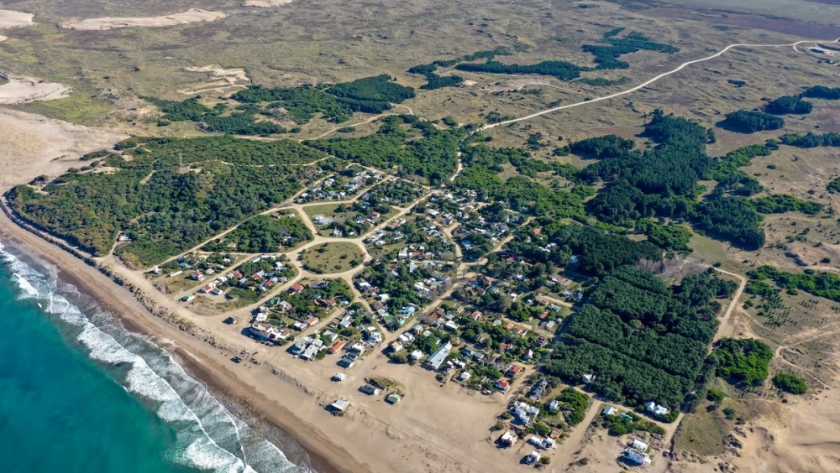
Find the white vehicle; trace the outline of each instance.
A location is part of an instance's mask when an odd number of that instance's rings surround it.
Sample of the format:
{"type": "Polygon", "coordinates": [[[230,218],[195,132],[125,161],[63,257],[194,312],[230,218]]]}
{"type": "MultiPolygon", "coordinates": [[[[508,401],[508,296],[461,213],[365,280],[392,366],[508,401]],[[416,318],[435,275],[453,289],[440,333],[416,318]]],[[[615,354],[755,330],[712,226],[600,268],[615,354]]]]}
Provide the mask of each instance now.
{"type": "Polygon", "coordinates": [[[541,456],[541,454],[537,451],[533,451],[532,453],[525,458],[525,463],[530,465],[540,460],[541,456]]]}
{"type": "Polygon", "coordinates": [[[345,380],[346,375],[343,373],[337,373],[331,378],[333,381],[340,382],[345,380]]]}

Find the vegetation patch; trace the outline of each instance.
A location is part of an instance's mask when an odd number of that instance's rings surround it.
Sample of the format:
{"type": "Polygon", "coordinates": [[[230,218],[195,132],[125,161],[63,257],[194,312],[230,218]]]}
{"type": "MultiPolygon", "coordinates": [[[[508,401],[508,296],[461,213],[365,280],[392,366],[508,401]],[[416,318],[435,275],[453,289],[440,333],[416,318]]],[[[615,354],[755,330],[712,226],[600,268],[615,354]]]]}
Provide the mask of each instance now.
{"type": "Polygon", "coordinates": [[[823,99],[828,100],[840,100],[840,87],[835,87],[833,88],[820,85],[810,87],[804,91],[801,95],[802,97],[811,98],[823,99]]]}
{"type": "Polygon", "coordinates": [[[301,243],[312,239],[312,233],[303,221],[295,213],[285,213],[281,211],[273,215],[260,215],[246,221],[234,230],[223,237],[205,245],[204,250],[209,251],[219,251],[223,250],[247,253],[269,253],[287,251],[301,243]]]}
{"type": "Polygon", "coordinates": [[[212,109],[200,103],[198,96],[181,102],[158,99],[150,97],[141,97],[158,107],[164,114],[161,118],[159,125],[164,126],[170,122],[177,121],[191,121],[199,124],[200,128],[208,132],[215,132],[242,135],[268,135],[286,132],[284,128],[274,123],[267,121],[256,121],[256,116],[259,111],[256,107],[243,106],[233,111],[228,111],[226,104],[220,104],[212,109]]]}
{"type": "Polygon", "coordinates": [[[801,200],[791,195],[772,195],[764,197],[751,199],[751,202],[759,213],[770,214],[790,212],[800,212],[809,215],[815,215],[821,212],[824,208],[823,204],[815,202],[801,200]]]}
{"type": "Polygon", "coordinates": [[[364,261],[364,253],[358,245],[348,242],[334,242],[318,245],[307,250],[300,256],[305,270],[319,274],[323,274],[342,273],[358,266],[364,261]]]}
{"type": "Polygon", "coordinates": [[[629,63],[619,60],[621,56],[637,52],[641,50],[654,51],[670,54],[679,52],[679,48],[669,45],[655,42],[641,33],[637,32],[630,32],[622,38],[618,37],[626,28],[620,27],[606,32],[603,37],[603,41],[607,45],[583,45],[582,49],[586,52],[593,54],[597,69],[629,69],[629,63]]]}
{"type": "Polygon", "coordinates": [[[809,114],[813,108],[813,104],[797,96],[783,96],[772,101],[764,107],[764,111],[768,113],[777,115],[788,114],[809,114]]]}
{"type": "Polygon", "coordinates": [[[803,394],[807,392],[807,385],[802,379],[795,375],[787,373],[778,373],[773,378],[773,383],[776,388],[787,393],[799,395],[803,394]]]}
{"type": "Polygon", "coordinates": [[[775,130],[783,128],[786,125],[784,119],[775,115],[769,113],[753,110],[738,110],[738,111],[727,114],[725,119],[719,122],[716,126],[729,130],[747,134],[767,130],[775,130]]]}
{"type": "Polygon", "coordinates": [[[813,270],[807,269],[802,273],[797,274],[782,271],[774,267],[765,265],[758,268],[747,273],[751,280],[759,284],[769,279],[782,288],[792,290],[801,290],[818,297],[823,297],[832,300],[836,302],[840,302],[840,276],[833,273],[823,272],[817,272],[813,270]]]}
{"type": "Polygon", "coordinates": [[[764,343],[755,339],[738,339],[726,338],[720,340],[712,354],[718,363],[717,374],[732,384],[743,384],[747,386],[754,386],[759,385],[767,378],[769,363],[773,356],[771,349],[764,343]]]}
{"type": "Polygon", "coordinates": [[[673,420],[688,394],[692,391],[706,355],[706,348],[714,336],[716,323],[712,303],[716,298],[725,297],[734,292],[735,284],[718,278],[711,272],[684,278],[680,286],[668,287],[659,279],[649,273],[630,267],[621,267],[606,277],[590,295],[579,312],[572,315],[549,360],[542,369],[547,373],[575,383],[580,383],[585,374],[594,374],[595,378],[588,387],[610,399],[636,406],[652,401],[672,408],[666,419],[673,420]]]}
{"type": "Polygon", "coordinates": [[[460,140],[466,135],[467,130],[463,128],[438,130],[431,123],[420,121],[416,116],[390,116],[382,119],[382,125],[375,134],[359,138],[336,138],[324,140],[314,140],[303,142],[308,146],[324,151],[340,158],[364,165],[385,169],[395,169],[400,177],[421,179],[433,185],[441,183],[455,172],[457,165],[457,155],[460,140]],[[408,129],[404,125],[411,125],[408,129]]]}
{"type": "Polygon", "coordinates": [[[119,232],[124,232],[130,241],[117,247],[117,254],[131,264],[149,266],[182,252],[234,225],[291,197],[318,168],[299,165],[321,159],[324,155],[291,141],[254,141],[221,136],[185,140],[159,139],[131,139],[119,144],[126,156],[111,154],[101,159],[102,164],[117,171],[110,173],[71,172],[61,176],[38,192],[27,186],[18,186],[8,193],[11,205],[21,216],[69,242],[97,255],[108,254],[119,232]]]}

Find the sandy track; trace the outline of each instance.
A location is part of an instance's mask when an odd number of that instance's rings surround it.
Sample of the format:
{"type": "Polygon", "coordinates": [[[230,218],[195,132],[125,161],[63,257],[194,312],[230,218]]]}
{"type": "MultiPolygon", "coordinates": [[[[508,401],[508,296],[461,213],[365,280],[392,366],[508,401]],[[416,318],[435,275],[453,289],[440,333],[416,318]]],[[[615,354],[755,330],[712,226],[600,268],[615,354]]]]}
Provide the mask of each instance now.
{"type": "Polygon", "coordinates": [[[184,12],[169,15],[154,17],[131,17],[117,18],[109,17],[78,20],[70,20],[63,23],[61,27],[66,29],[83,30],[107,30],[116,28],[137,27],[163,27],[205,21],[214,21],[227,17],[226,13],[221,12],[197,9],[190,9],[184,12]]]}

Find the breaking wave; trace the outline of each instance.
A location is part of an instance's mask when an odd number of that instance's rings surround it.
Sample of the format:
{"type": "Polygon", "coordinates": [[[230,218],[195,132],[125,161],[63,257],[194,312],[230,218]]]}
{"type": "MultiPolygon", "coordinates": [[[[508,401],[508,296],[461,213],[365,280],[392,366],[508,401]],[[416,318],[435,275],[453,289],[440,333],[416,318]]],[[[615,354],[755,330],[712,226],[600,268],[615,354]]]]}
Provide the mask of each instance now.
{"type": "Polygon", "coordinates": [[[75,287],[57,279],[54,268],[47,267],[41,272],[10,253],[0,243],[0,260],[9,266],[20,292],[19,299],[33,299],[44,312],[62,321],[62,328],[84,347],[89,357],[107,367],[110,375],[129,392],[153,409],[162,420],[173,426],[176,432],[176,444],[174,451],[165,453],[172,462],[195,470],[222,473],[310,473],[309,468],[296,465],[277,447],[236,416],[200,382],[193,378],[164,350],[145,339],[129,332],[109,313],[101,311],[94,302],[82,296],[75,287]]]}

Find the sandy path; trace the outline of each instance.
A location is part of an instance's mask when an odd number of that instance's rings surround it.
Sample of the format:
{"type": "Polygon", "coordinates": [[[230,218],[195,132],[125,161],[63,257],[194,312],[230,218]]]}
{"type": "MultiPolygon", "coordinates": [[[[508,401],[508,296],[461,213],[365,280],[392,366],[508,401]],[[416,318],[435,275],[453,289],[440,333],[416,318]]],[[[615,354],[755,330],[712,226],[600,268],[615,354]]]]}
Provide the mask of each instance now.
{"type": "Polygon", "coordinates": [[[731,316],[739,301],[743,293],[746,286],[747,280],[744,276],[717,268],[713,268],[718,272],[731,276],[739,280],[739,286],[732,298],[732,300],[723,316],[719,318],[720,324],[713,341],[715,341],[732,335],[733,325],[731,316]]]}
{"type": "Polygon", "coordinates": [[[8,82],[0,86],[0,105],[14,104],[18,104],[36,101],[47,101],[59,99],[67,97],[72,92],[72,88],[63,84],[58,83],[44,82],[37,79],[20,77],[13,77],[7,76],[8,82]]]}
{"type": "Polygon", "coordinates": [[[161,27],[206,21],[214,21],[227,17],[226,13],[221,12],[197,9],[190,9],[184,12],[169,15],[154,17],[131,17],[117,18],[109,17],[78,20],[70,20],[63,23],[61,27],[66,29],[85,30],[107,30],[116,28],[137,27],[161,27]]]}

